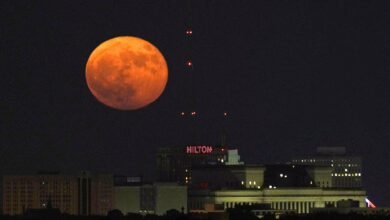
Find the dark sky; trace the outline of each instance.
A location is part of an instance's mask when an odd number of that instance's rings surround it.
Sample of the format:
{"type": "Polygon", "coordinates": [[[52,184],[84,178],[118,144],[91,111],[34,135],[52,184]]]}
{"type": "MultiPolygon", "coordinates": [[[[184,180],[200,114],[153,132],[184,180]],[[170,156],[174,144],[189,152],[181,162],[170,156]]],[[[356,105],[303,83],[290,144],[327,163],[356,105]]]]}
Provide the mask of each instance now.
{"type": "Polygon", "coordinates": [[[103,171],[127,174],[151,173],[155,165],[155,152],[158,147],[192,144],[219,144],[222,130],[226,130],[228,144],[238,148],[244,161],[251,163],[283,162],[295,157],[314,153],[317,146],[346,146],[349,153],[363,156],[365,186],[371,199],[380,205],[390,205],[390,63],[389,59],[390,19],[389,1],[329,1],[195,0],[56,1],[9,1],[0,1],[0,87],[1,91],[0,152],[0,171],[4,173],[23,173],[46,169],[73,172],[81,170],[103,171]],[[100,104],[88,90],[85,80],[85,65],[89,55],[98,44],[113,37],[123,35],[137,36],[152,42],[164,54],[169,66],[169,78],[166,90],[158,100],[146,108],[136,111],[117,111],[100,104]],[[196,118],[181,118],[179,112],[193,110],[199,112],[196,118]],[[191,41],[185,37],[186,25],[191,25],[194,33],[191,41]],[[194,68],[190,71],[184,64],[188,56],[193,58],[194,68]],[[226,110],[228,118],[224,119],[222,115],[226,110]]]}

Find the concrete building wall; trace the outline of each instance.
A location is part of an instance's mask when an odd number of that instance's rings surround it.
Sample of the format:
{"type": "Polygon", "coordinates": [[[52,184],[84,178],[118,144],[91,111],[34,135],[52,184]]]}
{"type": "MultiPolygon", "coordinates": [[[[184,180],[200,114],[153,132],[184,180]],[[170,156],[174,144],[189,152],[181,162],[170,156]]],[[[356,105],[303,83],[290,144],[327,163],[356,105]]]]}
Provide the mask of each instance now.
{"type": "Polygon", "coordinates": [[[177,209],[175,210],[187,212],[187,187],[185,186],[180,186],[176,184],[162,183],[158,183],[155,185],[156,189],[156,196],[155,201],[156,199],[156,205],[155,212],[157,215],[161,215],[165,214],[167,210],[173,209],[177,209]]]}
{"type": "Polygon", "coordinates": [[[116,209],[120,210],[123,214],[130,213],[139,213],[140,209],[140,186],[116,186],[114,190],[114,204],[113,208],[116,209]]]}
{"type": "Polygon", "coordinates": [[[219,204],[223,205],[225,209],[229,208],[233,208],[238,205],[270,204],[272,209],[281,210],[292,210],[298,213],[309,213],[312,208],[317,208],[324,207],[328,204],[336,204],[338,201],[351,199],[359,202],[359,207],[365,207],[365,200],[366,195],[365,191],[359,190],[331,190],[319,188],[290,188],[286,189],[275,189],[253,190],[230,190],[210,191],[206,190],[190,191],[189,196],[189,210],[198,210],[204,208],[206,204],[219,204]]]}
{"type": "Polygon", "coordinates": [[[134,213],[149,214],[154,214],[161,215],[165,214],[167,210],[174,209],[181,211],[183,207],[185,212],[187,210],[187,187],[173,183],[156,183],[154,184],[149,184],[134,186],[115,186],[114,192],[115,190],[114,208],[121,210],[125,214],[130,212],[134,213]]]}
{"type": "Polygon", "coordinates": [[[313,185],[320,187],[327,188],[331,188],[332,186],[332,173],[333,169],[330,167],[309,167],[311,168],[307,168],[308,173],[311,178],[312,178],[314,182],[313,185]]]}
{"type": "Polygon", "coordinates": [[[264,182],[264,173],[265,169],[266,168],[257,166],[255,167],[245,167],[244,171],[245,175],[245,184],[246,188],[258,188],[262,186],[264,182]]]}

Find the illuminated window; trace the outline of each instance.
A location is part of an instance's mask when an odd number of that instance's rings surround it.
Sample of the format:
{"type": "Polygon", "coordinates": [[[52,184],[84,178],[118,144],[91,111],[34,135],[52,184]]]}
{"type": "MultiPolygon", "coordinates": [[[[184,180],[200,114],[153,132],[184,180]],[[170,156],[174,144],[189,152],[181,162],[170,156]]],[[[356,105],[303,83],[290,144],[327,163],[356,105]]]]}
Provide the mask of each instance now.
{"type": "Polygon", "coordinates": [[[244,181],[241,181],[241,185],[244,185],[244,181]]]}
{"type": "Polygon", "coordinates": [[[254,181],[253,184],[256,185],[256,181],[254,181]]]}
{"type": "Polygon", "coordinates": [[[252,181],[249,181],[249,185],[252,185],[252,181]]]}

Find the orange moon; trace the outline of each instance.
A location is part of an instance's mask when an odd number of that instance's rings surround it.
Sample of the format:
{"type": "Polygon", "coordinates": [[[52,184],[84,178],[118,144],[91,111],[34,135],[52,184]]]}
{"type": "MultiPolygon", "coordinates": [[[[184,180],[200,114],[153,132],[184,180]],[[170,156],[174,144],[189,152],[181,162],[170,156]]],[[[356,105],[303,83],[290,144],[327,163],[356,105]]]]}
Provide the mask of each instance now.
{"type": "Polygon", "coordinates": [[[156,100],[161,95],[165,88],[168,77],[168,67],[163,55],[154,45],[147,41],[140,38],[129,36],[123,36],[110,39],[97,46],[90,55],[86,65],[86,81],[89,89],[94,96],[102,103],[112,108],[120,110],[133,110],[143,108],[156,100]]]}

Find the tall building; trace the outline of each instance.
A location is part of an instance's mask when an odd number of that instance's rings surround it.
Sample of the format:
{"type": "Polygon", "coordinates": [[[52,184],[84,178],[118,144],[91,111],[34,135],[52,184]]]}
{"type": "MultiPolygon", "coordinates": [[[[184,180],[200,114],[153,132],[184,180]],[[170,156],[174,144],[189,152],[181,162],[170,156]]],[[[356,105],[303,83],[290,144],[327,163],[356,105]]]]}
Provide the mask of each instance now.
{"type": "Polygon", "coordinates": [[[57,208],[63,213],[75,215],[106,215],[108,211],[112,209],[113,193],[113,184],[112,175],[91,175],[84,172],[80,175],[64,175],[57,172],[41,172],[36,175],[3,176],[3,213],[9,215],[18,215],[22,214],[29,209],[38,209],[47,207],[48,202],[52,203],[53,208],[57,208]]]}
{"type": "Polygon", "coordinates": [[[293,159],[291,162],[292,164],[301,165],[308,165],[327,168],[331,168],[331,186],[338,188],[362,188],[362,162],[360,157],[356,156],[347,155],[345,147],[318,147],[315,155],[297,158],[293,159]]]}
{"type": "Polygon", "coordinates": [[[164,181],[177,182],[181,184],[189,184],[191,181],[191,170],[193,166],[208,165],[243,165],[243,163],[240,159],[237,149],[233,149],[228,147],[223,147],[207,145],[190,145],[183,147],[178,147],[160,148],[157,155],[157,177],[158,181],[164,181]]]}

